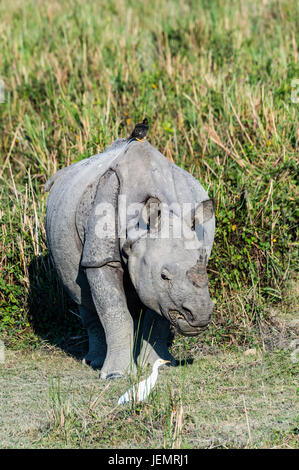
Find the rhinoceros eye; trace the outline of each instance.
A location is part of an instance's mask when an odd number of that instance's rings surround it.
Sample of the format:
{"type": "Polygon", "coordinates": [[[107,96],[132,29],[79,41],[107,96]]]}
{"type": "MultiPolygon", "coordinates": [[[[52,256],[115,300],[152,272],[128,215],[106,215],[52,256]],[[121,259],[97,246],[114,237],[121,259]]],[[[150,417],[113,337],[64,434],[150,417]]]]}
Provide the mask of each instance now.
{"type": "Polygon", "coordinates": [[[167,269],[163,269],[161,273],[161,278],[164,280],[171,280],[172,276],[171,275],[167,269]]]}

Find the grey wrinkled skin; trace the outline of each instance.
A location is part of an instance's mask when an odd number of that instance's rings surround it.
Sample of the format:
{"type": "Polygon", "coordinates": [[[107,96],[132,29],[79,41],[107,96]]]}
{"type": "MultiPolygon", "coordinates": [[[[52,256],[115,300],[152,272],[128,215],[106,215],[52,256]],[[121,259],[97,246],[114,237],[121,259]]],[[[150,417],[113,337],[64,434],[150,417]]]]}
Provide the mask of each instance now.
{"type": "Polygon", "coordinates": [[[84,361],[94,367],[101,367],[101,378],[115,378],[135,367],[132,362],[134,345],[134,306],[139,302],[147,308],[139,336],[140,347],[138,361],[152,363],[159,357],[176,363],[168,350],[167,343],[171,324],[182,334],[189,336],[197,335],[210,321],[213,306],[209,294],[206,267],[213,243],[215,228],[215,221],[212,202],[198,181],[185,171],[173,164],[147,142],[129,142],[120,138],[102,153],[81,161],[59,171],[47,181],[45,189],[50,192],[47,202],[46,231],[48,247],[55,266],[67,292],[78,305],[83,324],[87,329],[89,337],[89,351],[84,361]],[[183,218],[184,232],[179,238],[173,236],[172,229],[168,238],[159,237],[165,216],[169,217],[171,229],[178,223],[177,209],[169,211],[169,206],[174,203],[178,208],[190,203],[190,212],[183,218]],[[111,203],[116,212],[111,221],[116,234],[105,238],[98,236],[98,224],[102,220],[98,204],[111,203]],[[127,218],[120,217],[122,203],[127,207],[127,218]],[[139,212],[132,209],[132,204],[139,204],[139,212]],[[136,231],[136,219],[143,231],[136,231]],[[190,245],[190,240],[197,240],[198,246],[190,245]]]}

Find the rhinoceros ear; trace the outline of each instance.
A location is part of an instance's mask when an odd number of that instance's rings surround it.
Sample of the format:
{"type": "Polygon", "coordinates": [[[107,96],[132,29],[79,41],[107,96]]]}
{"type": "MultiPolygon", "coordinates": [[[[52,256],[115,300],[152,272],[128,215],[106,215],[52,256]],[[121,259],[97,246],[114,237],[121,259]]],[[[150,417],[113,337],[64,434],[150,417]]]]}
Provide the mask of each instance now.
{"type": "Polygon", "coordinates": [[[123,243],[122,248],[123,254],[128,257],[132,247],[135,242],[139,239],[144,236],[145,232],[153,235],[154,239],[160,230],[161,226],[161,207],[162,205],[159,199],[155,197],[149,197],[143,204],[136,204],[139,206],[135,213],[129,222],[129,224],[127,220],[127,234],[126,238],[123,243]]]}
{"type": "Polygon", "coordinates": [[[197,206],[193,212],[192,217],[192,228],[194,229],[197,224],[203,224],[211,219],[214,214],[214,203],[213,199],[209,199],[204,201],[203,201],[197,206]]]}
{"type": "Polygon", "coordinates": [[[161,203],[159,199],[154,197],[149,197],[146,202],[141,212],[140,223],[140,228],[145,229],[149,231],[159,231],[161,226],[161,203]]]}

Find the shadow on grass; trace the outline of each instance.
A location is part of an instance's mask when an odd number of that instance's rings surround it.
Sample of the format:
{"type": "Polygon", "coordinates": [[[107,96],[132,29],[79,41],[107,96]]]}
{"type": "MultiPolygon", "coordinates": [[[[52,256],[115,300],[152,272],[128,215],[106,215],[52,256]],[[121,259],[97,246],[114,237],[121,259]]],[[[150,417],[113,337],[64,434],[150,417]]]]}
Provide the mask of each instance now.
{"type": "Polygon", "coordinates": [[[185,366],[192,365],[194,361],[194,359],[190,357],[185,358],[187,359],[178,360],[176,361],[176,365],[175,365],[176,367],[181,366],[185,366]]]}
{"type": "Polygon", "coordinates": [[[36,335],[43,340],[61,349],[68,354],[78,359],[82,359],[87,352],[88,348],[88,338],[86,330],[83,328],[76,304],[66,293],[58,276],[49,255],[35,257],[31,262],[29,268],[30,291],[28,299],[29,313],[29,321],[36,335]]]}

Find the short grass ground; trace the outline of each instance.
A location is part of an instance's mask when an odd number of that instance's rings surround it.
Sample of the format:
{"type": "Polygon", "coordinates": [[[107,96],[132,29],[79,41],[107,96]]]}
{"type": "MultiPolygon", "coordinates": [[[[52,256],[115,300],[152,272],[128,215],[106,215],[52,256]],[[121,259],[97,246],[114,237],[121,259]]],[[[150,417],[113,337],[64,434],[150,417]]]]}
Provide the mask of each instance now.
{"type": "MultiPolygon", "coordinates": [[[[185,360],[185,365],[160,370],[158,382],[149,399],[143,404],[117,406],[118,399],[135,379],[129,377],[115,381],[100,381],[98,372],[82,364],[81,360],[86,348],[86,335],[74,337],[67,353],[45,341],[32,348],[28,345],[20,350],[5,349],[5,362],[0,364],[0,448],[219,448],[299,448],[299,381],[299,317],[293,305],[297,303],[298,293],[294,283],[288,286],[291,293],[290,309],[271,311],[271,321],[262,325],[258,342],[256,331],[247,327],[247,337],[255,338],[255,347],[222,344],[214,339],[218,329],[213,325],[198,338],[186,338],[176,334],[171,349],[177,359],[185,360]]],[[[148,374],[150,370],[142,370],[142,377],[148,374]]]]}
{"type": "Polygon", "coordinates": [[[205,448],[295,448],[299,446],[298,397],[298,384],[296,380],[298,365],[291,359],[292,349],[279,349],[269,352],[257,351],[219,351],[196,357],[193,364],[160,370],[158,382],[151,396],[146,403],[133,406],[117,406],[118,397],[128,388],[128,379],[108,382],[99,380],[97,372],[85,366],[79,361],[54,348],[48,348],[31,353],[21,353],[17,351],[8,351],[5,364],[0,365],[0,436],[1,448],[205,448]]]}

